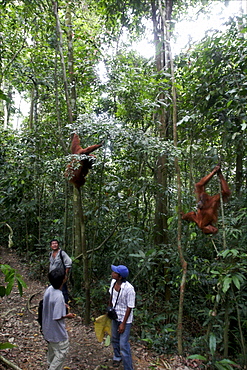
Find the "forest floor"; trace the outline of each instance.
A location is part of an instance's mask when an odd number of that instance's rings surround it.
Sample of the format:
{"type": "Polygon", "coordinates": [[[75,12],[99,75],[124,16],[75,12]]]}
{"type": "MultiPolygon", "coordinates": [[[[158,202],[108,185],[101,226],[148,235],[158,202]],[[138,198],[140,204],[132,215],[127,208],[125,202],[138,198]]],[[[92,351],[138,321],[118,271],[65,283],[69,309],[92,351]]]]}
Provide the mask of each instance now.
{"type": "MultiPolygon", "coordinates": [[[[0,350],[0,355],[15,365],[13,369],[30,370],[42,370],[47,369],[46,354],[47,345],[40,331],[40,327],[37,321],[38,304],[43,295],[46,287],[39,281],[30,279],[28,265],[23,262],[18,256],[15,251],[0,247],[0,263],[9,265],[17,270],[23,277],[27,285],[22,297],[19,294],[18,288],[14,287],[10,295],[0,298],[0,343],[9,342],[17,346],[11,349],[0,350]]],[[[85,326],[81,317],[77,314],[76,319],[66,320],[66,324],[69,335],[70,343],[70,350],[65,362],[64,369],[78,370],[83,369],[95,370],[106,369],[113,369],[112,364],[112,348],[97,341],[94,331],[93,323],[89,326],[85,326]]],[[[199,367],[197,362],[178,356],[157,355],[146,348],[145,345],[131,341],[134,370],[162,369],[179,370],[191,370],[199,367]]],[[[4,364],[0,359],[0,370],[12,368],[4,364]]],[[[0,284],[3,284],[4,275],[0,275],[0,284]]],[[[123,370],[122,364],[118,369],[123,370]]]]}

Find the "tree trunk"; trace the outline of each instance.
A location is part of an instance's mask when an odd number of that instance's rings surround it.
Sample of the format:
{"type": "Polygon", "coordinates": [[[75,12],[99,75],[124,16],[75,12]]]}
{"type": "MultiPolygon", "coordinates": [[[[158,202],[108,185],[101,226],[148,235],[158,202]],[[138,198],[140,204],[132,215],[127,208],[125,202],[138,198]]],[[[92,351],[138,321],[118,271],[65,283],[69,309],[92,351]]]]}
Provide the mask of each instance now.
{"type": "Polygon", "coordinates": [[[70,243],[67,230],[68,230],[69,226],[69,206],[68,202],[70,193],[68,183],[69,182],[65,181],[64,190],[64,220],[63,237],[65,249],[66,251],[68,248],[70,243]]]}
{"type": "Polygon", "coordinates": [[[243,140],[241,136],[241,139],[237,139],[239,140],[237,144],[236,151],[237,155],[236,156],[236,196],[240,198],[242,185],[243,179],[243,147],[244,149],[243,140]]]}
{"type": "MultiPolygon", "coordinates": [[[[155,171],[155,179],[157,183],[156,203],[155,218],[155,244],[167,244],[168,241],[167,236],[167,202],[168,204],[166,191],[167,187],[167,158],[165,154],[157,159],[155,171]]],[[[154,37],[155,49],[155,59],[157,72],[161,72],[166,67],[168,62],[166,56],[164,41],[164,22],[162,16],[158,22],[157,15],[158,8],[154,0],[151,2],[152,8],[152,16],[154,37]]],[[[164,139],[168,139],[168,113],[164,107],[165,97],[164,93],[161,89],[159,96],[160,107],[157,113],[157,121],[159,122],[158,133],[160,138],[164,139]]]]}
{"type": "MultiPolygon", "coordinates": [[[[65,64],[63,52],[63,40],[59,17],[58,14],[58,5],[56,1],[53,2],[54,9],[54,13],[56,20],[56,24],[58,39],[58,47],[60,55],[63,74],[64,86],[68,114],[69,124],[72,125],[77,116],[76,107],[76,86],[74,76],[73,42],[72,31],[72,24],[70,6],[69,2],[67,3],[66,12],[66,19],[67,33],[69,69],[70,83],[68,84],[65,64]],[[70,84],[71,89],[68,88],[70,84]]],[[[73,187],[73,198],[74,220],[74,256],[76,257],[82,254],[83,258],[83,271],[85,295],[86,300],[85,315],[85,324],[90,324],[90,288],[89,265],[87,254],[85,231],[85,224],[81,199],[81,191],[74,186],[73,187]]]]}
{"type": "Polygon", "coordinates": [[[89,264],[89,260],[87,252],[86,238],[85,231],[85,222],[82,205],[80,188],[78,189],[74,186],[73,198],[74,202],[75,228],[75,257],[82,255],[83,263],[83,281],[85,296],[85,304],[84,321],[85,325],[90,325],[90,283],[89,264]]]}
{"type": "Polygon", "coordinates": [[[62,71],[63,75],[64,89],[67,107],[68,116],[69,124],[71,124],[72,126],[73,121],[73,117],[72,112],[71,105],[69,97],[69,91],[65,64],[63,50],[63,40],[62,31],[58,14],[58,5],[57,1],[54,1],[53,4],[54,9],[54,13],[56,20],[56,28],[58,39],[58,48],[60,56],[61,62],[62,71]]]}
{"type": "Polygon", "coordinates": [[[224,358],[228,358],[229,342],[229,298],[227,294],[226,297],[225,302],[226,300],[225,306],[224,321],[223,338],[224,357],[224,358]]]}
{"type": "Polygon", "coordinates": [[[69,75],[70,95],[70,99],[71,113],[73,121],[76,121],[77,116],[76,99],[76,82],[74,76],[74,63],[73,42],[73,33],[72,24],[71,13],[69,4],[67,4],[66,15],[67,38],[68,46],[68,69],[69,75]]]}
{"type": "Polygon", "coordinates": [[[182,337],[183,331],[183,308],[185,292],[186,281],[187,269],[187,263],[184,259],[183,255],[183,251],[181,245],[181,239],[178,244],[178,248],[180,256],[180,259],[182,267],[182,276],[180,286],[180,290],[179,307],[178,314],[177,333],[178,354],[182,356],[183,350],[183,335],[182,337]]]}
{"type": "MultiPolygon", "coordinates": [[[[170,67],[170,57],[169,53],[170,37],[170,23],[173,4],[173,0],[165,0],[165,9],[163,9],[161,1],[158,0],[158,6],[155,1],[151,1],[152,11],[152,17],[154,38],[156,67],[158,74],[167,71],[170,67]]],[[[167,233],[168,205],[168,197],[167,192],[168,178],[167,165],[168,159],[166,154],[164,154],[157,159],[155,175],[155,179],[157,183],[156,203],[155,218],[155,244],[163,244],[167,245],[168,241],[167,233]]],[[[159,99],[160,106],[157,114],[158,116],[157,121],[159,122],[158,133],[161,139],[166,140],[170,138],[171,131],[170,128],[170,120],[169,109],[166,108],[169,104],[167,95],[165,95],[163,90],[160,90],[159,99]]]]}
{"type": "Polygon", "coordinates": [[[73,196],[74,216],[74,232],[75,246],[74,253],[75,257],[76,257],[82,254],[82,238],[83,232],[82,232],[84,225],[84,217],[82,209],[81,194],[80,189],[77,189],[74,185],[73,188],[73,196]],[[83,225],[83,227],[80,226],[83,225]]]}
{"type": "MultiPolygon", "coordinates": [[[[167,31],[167,27],[170,28],[170,23],[172,11],[173,0],[165,0],[165,7],[164,11],[160,0],[158,0],[158,5],[155,0],[151,1],[152,11],[152,17],[154,38],[155,50],[155,59],[157,72],[161,73],[168,70],[170,66],[169,48],[170,40],[170,32],[167,31]]],[[[157,160],[155,171],[155,178],[157,185],[155,219],[155,232],[154,241],[156,245],[161,245],[163,246],[168,244],[168,197],[167,193],[168,181],[168,176],[167,165],[168,159],[166,154],[162,154],[157,160]]],[[[158,133],[159,137],[163,140],[168,140],[170,135],[169,125],[170,121],[169,109],[165,108],[169,106],[168,97],[161,88],[159,93],[159,97],[158,101],[160,105],[157,115],[157,122],[159,122],[158,133]]],[[[166,281],[169,282],[168,270],[169,272],[169,266],[167,263],[163,268],[162,274],[166,277],[166,281]]],[[[170,297],[170,290],[168,285],[166,285],[165,294],[165,301],[169,301],[170,297]]]]}
{"type": "MultiPolygon", "coordinates": [[[[181,356],[183,353],[183,308],[185,292],[187,271],[187,263],[184,257],[183,249],[181,241],[182,230],[181,211],[181,184],[180,169],[179,164],[178,157],[175,157],[174,165],[175,167],[177,179],[178,198],[177,201],[178,209],[177,213],[178,217],[177,234],[177,243],[181,266],[182,270],[182,274],[180,286],[180,293],[178,314],[177,333],[178,352],[181,356]]],[[[178,148],[177,147],[177,99],[175,86],[174,67],[172,55],[170,45],[170,31],[168,25],[166,21],[171,19],[172,7],[171,1],[169,5],[166,9],[166,16],[163,15],[166,33],[167,47],[166,46],[167,53],[167,57],[169,61],[170,65],[172,86],[172,107],[173,137],[174,147],[178,148]]],[[[161,1],[160,3],[160,9],[161,7],[161,1]]],[[[168,2],[166,0],[166,5],[168,2]]]]}

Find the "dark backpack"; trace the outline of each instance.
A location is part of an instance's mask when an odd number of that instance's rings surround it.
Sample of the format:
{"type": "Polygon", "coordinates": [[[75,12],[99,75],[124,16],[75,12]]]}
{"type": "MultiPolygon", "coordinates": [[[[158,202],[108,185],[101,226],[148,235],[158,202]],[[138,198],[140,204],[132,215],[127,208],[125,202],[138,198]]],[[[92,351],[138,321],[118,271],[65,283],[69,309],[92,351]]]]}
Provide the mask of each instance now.
{"type": "Polygon", "coordinates": [[[43,304],[43,300],[44,299],[40,300],[38,307],[38,316],[37,321],[39,322],[40,326],[40,330],[42,333],[42,320],[43,304]]]}

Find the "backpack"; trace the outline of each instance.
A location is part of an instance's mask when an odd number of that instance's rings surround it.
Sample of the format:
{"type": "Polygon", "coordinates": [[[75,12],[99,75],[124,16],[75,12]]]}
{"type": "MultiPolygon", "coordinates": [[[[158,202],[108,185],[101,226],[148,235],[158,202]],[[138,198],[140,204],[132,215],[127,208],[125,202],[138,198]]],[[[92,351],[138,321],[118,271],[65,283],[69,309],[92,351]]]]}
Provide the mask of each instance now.
{"type": "Polygon", "coordinates": [[[60,258],[62,262],[64,270],[65,272],[66,268],[64,262],[62,250],[60,250],[60,258]]]}
{"type": "Polygon", "coordinates": [[[43,304],[43,300],[44,299],[40,300],[38,307],[38,316],[37,320],[40,325],[40,330],[42,333],[42,320],[43,304]]]}

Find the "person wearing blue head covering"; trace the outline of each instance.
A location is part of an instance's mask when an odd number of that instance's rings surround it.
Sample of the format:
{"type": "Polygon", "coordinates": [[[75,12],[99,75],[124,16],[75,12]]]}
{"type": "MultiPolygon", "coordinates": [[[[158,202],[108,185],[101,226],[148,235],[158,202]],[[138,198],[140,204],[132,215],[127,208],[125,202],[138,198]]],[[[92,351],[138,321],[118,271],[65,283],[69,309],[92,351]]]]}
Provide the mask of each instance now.
{"type": "Polygon", "coordinates": [[[134,287],[125,279],[129,276],[129,271],[127,267],[123,265],[111,265],[112,275],[111,273],[112,279],[109,290],[110,298],[109,306],[115,309],[116,317],[112,321],[111,331],[112,335],[112,339],[111,340],[114,354],[113,357],[113,367],[118,367],[121,361],[123,361],[124,370],[133,370],[131,351],[129,340],[131,326],[133,319],[133,309],[135,306],[135,292],[134,287]]]}

